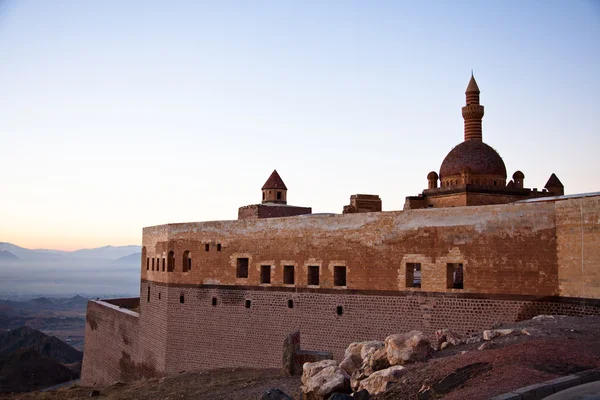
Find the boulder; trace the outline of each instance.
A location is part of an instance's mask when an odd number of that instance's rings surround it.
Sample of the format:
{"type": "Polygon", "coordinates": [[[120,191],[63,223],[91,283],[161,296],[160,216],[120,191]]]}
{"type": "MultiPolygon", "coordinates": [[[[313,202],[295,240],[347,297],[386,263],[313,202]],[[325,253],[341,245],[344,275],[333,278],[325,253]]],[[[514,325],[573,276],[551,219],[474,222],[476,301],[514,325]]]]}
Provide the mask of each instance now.
{"type": "Polygon", "coordinates": [[[275,389],[269,389],[263,393],[261,397],[260,396],[260,400],[292,400],[294,399],[279,389],[273,388],[275,389]]]}
{"type": "Polygon", "coordinates": [[[385,347],[385,343],[382,341],[365,341],[367,342],[362,342],[362,346],[361,348],[360,355],[363,360],[367,357],[368,354],[385,347]]]}
{"type": "Polygon", "coordinates": [[[360,382],[358,390],[367,390],[370,395],[375,395],[386,391],[390,384],[396,382],[401,378],[405,371],[403,366],[397,365],[386,369],[374,372],[368,377],[360,382]]]}
{"type": "Polygon", "coordinates": [[[442,344],[447,341],[448,345],[446,346],[453,345],[458,345],[464,343],[464,341],[461,336],[449,329],[442,329],[435,332],[436,344],[437,348],[440,349],[442,344]]]}
{"type": "Polygon", "coordinates": [[[325,368],[332,366],[337,366],[337,362],[334,360],[323,360],[318,362],[306,363],[303,366],[303,374],[301,380],[302,384],[304,384],[311,378],[325,368]]]}
{"type": "Polygon", "coordinates": [[[387,352],[385,348],[381,347],[376,349],[374,348],[367,354],[363,361],[362,367],[365,369],[368,369],[372,371],[377,371],[385,369],[391,367],[387,356],[387,352]]]}
{"type": "Polygon", "coordinates": [[[327,399],[330,400],[355,400],[354,397],[351,396],[347,394],[339,393],[334,393],[327,399]]]}
{"type": "Polygon", "coordinates": [[[490,340],[497,337],[506,336],[512,334],[517,331],[514,330],[516,329],[494,329],[490,330],[487,330],[483,331],[483,340],[489,341],[490,340]]]}
{"type": "Polygon", "coordinates": [[[336,365],[334,366],[328,366],[322,369],[316,374],[305,380],[303,374],[303,385],[301,388],[303,395],[303,400],[326,400],[331,394],[336,392],[341,393],[350,393],[349,380],[350,378],[347,373],[336,365]]]}
{"type": "Polygon", "coordinates": [[[449,342],[442,342],[439,348],[441,350],[443,350],[450,346],[449,342]]]}
{"type": "Polygon", "coordinates": [[[370,396],[371,397],[368,391],[363,389],[364,390],[356,391],[353,394],[353,396],[354,400],[370,400],[370,396]]]}
{"type": "Polygon", "coordinates": [[[422,332],[414,330],[406,333],[390,335],[385,340],[385,346],[389,363],[393,366],[396,365],[400,365],[412,362],[424,360],[430,353],[430,344],[429,340],[422,332]]]}
{"type": "Polygon", "coordinates": [[[362,363],[363,360],[359,356],[352,354],[347,357],[340,363],[339,367],[345,371],[350,375],[351,375],[357,370],[361,367],[362,363]]]}
{"type": "Polygon", "coordinates": [[[489,349],[495,347],[493,343],[488,341],[483,343],[476,349],[479,350],[484,350],[489,349]]]}
{"type": "Polygon", "coordinates": [[[468,338],[465,343],[468,344],[473,344],[481,342],[482,338],[482,336],[481,335],[477,335],[468,338]]]}

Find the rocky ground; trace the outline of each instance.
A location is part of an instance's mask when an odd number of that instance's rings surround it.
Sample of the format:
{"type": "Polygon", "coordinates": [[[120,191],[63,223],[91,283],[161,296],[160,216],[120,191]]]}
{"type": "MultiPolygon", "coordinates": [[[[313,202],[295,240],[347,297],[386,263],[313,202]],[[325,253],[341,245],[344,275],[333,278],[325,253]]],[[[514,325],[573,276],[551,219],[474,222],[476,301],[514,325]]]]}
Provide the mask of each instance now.
{"type": "MultiPolygon", "coordinates": [[[[487,340],[475,335],[469,344],[450,345],[443,350],[434,352],[427,361],[408,364],[396,383],[390,385],[385,393],[379,394],[376,398],[380,400],[395,399],[485,399],[524,386],[580,371],[600,367],[600,317],[583,317],[541,317],[508,326],[494,327],[501,329],[515,329],[512,333],[487,340]]],[[[259,399],[262,392],[270,388],[279,388],[296,399],[300,399],[300,377],[282,377],[277,370],[239,369],[221,369],[199,373],[183,373],[177,376],[97,388],[99,399],[259,399]]],[[[73,386],[43,393],[37,392],[15,395],[5,395],[1,398],[26,399],[87,399],[93,388],[73,386]]]]}

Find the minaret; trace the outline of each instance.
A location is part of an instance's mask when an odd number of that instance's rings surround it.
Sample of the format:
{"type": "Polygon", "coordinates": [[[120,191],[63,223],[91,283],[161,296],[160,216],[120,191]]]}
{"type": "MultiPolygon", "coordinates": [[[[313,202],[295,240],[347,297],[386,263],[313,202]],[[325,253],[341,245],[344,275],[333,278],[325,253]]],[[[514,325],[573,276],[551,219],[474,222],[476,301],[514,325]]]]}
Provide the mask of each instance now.
{"type": "Polygon", "coordinates": [[[473,75],[472,75],[465,93],[466,95],[466,105],[462,109],[462,114],[464,121],[464,140],[482,140],[482,119],[484,115],[484,107],[479,104],[480,99],[479,98],[480,91],[473,75]]]}

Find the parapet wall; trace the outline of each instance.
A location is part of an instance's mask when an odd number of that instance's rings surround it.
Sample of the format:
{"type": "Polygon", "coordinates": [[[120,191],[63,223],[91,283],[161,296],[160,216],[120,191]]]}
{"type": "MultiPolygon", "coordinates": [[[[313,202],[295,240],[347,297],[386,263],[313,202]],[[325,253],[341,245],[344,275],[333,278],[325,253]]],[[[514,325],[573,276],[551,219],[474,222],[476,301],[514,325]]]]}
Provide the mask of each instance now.
{"type": "MultiPolygon", "coordinates": [[[[111,300],[113,304],[103,301],[89,301],[87,306],[84,353],[81,378],[82,384],[92,386],[109,384],[119,381],[123,382],[136,380],[160,375],[156,360],[151,358],[139,357],[145,354],[143,341],[144,335],[140,333],[139,313],[118,306],[119,300],[111,300]]],[[[118,299],[124,300],[123,304],[132,305],[139,303],[139,299],[118,299]]]]}

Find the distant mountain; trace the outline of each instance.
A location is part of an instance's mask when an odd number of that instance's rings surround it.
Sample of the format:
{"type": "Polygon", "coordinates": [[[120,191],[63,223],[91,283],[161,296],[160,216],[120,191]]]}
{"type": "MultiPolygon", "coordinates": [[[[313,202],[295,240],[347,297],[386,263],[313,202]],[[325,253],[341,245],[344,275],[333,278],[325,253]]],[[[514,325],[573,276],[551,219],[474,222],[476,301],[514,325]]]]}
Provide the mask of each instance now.
{"type": "MultiPolygon", "coordinates": [[[[106,246],[98,248],[82,249],[70,252],[66,251],[42,249],[29,249],[18,246],[11,243],[4,242],[0,242],[0,254],[6,252],[11,254],[22,260],[30,260],[34,261],[47,260],[76,259],[103,259],[114,260],[137,252],[141,252],[141,246],[134,245],[122,246],[106,246]]],[[[0,260],[7,260],[4,258],[0,255],[0,260]]]]}
{"type": "Polygon", "coordinates": [[[43,355],[36,349],[31,347],[19,349],[5,356],[0,357],[0,392],[23,392],[51,386],[77,378],[78,374],[55,360],[43,355]]]}
{"type": "Polygon", "coordinates": [[[0,260],[18,260],[18,257],[9,251],[5,250],[0,250],[0,260]]]}
{"type": "Polygon", "coordinates": [[[123,257],[121,257],[116,260],[112,262],[112,264],[119,265],[136,265],[140,263],[141,257],[141,252],[137,252],[123,257]]]}
{"type": "Polygon", "coordinates": [[[0,358],[7,357],[16,351],[23,348],[33,348],[43,356],[53,359],[60,363],[74,363],[82,360],[83,354],[77,350],[53,336],[49,336],[39,331],[33,329],[27,326],[24,326],[7,332],[0,333],[0,358]]]}

